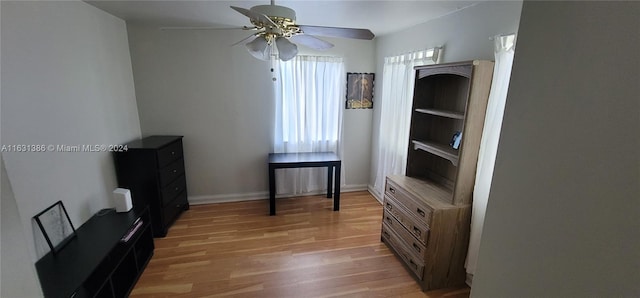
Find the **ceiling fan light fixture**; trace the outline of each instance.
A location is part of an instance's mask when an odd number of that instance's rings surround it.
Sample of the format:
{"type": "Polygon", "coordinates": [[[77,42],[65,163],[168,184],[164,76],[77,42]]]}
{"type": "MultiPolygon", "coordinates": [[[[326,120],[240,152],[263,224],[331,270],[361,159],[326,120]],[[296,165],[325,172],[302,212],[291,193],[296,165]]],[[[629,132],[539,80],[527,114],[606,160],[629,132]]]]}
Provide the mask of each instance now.
{"type": "Polygon", "coordinates": [[[276,43],[278,50],[280,60],[285,61],[287,61],[291,59],[296,56],[298,52],[297,45],[291,43],[287,38],[281,37],[276,38],[276,43]]]}
{"type": "Polygon", "coordinates": [[[263,36],[259,36],[252,41],[248,43],[245,45],[250,54],[256,58],[262,60],[266,61],[269,60],[269,43],[263,36]]]}
{"type": "Polygon", "coordinates": [[[316,50],[325,50],[333,47],[333,45],[312,35],[371,40],[376,36],[368,29],[349,28],[302,25],[296,24],[296,12],[292,9],[287,7],[276,5],[274,0],[271,0],[271,5],[260,5],[254,6],[249,9],[239,7],[231,6],[232,9],[246,16],[253,25],[253,29],[259,31],[255,34],[245,39],[246,40],[256,35],[254,40],[245,45],[253,57],[263,60],[270,60],[272,54],[275,54],[273,47],[277,47],[278,54],[278,58],[283,61],[287,61],[298,55],[298,50],[297,46],[294,42],[316,50]]]}

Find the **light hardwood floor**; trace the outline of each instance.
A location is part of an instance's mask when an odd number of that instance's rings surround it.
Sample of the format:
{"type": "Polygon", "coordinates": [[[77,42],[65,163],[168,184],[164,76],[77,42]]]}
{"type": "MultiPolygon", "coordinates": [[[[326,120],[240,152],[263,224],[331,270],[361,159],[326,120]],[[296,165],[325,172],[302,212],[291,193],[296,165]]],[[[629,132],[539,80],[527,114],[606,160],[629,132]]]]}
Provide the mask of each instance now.
{"type": "Polygon", "coordinates": [[[400,262],[380,240],[382,206],[367,192],[350,192],[341,194],[341,211],[332,212],[332,200],[319,196],[277,199],[277,216],[268,216],[268,200],[193,206],[176,221],[165,238],[155,238],[155,254],[132,292],[130,297],[216,297],[223,296],[246,297],[435,297],[468,297],[470,289],[466,287],[439,290],[423,293],[400,262]]]}

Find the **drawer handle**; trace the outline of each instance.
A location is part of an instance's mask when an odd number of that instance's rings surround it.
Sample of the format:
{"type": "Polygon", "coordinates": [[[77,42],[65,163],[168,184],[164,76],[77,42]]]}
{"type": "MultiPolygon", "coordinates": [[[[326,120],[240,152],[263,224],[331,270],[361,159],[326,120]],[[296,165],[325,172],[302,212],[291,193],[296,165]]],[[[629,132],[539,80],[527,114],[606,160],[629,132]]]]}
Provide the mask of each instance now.
{"type": "Polygon", "coordinates": [[[173,173],[177,173],[177,169],[173,169],[172,173],[173,171],[173,173]]]}
{"type": "Polygon", "coordinates": [[[386,209],[390,211],[392,210],[393,206],[389,203],[387,201],[386,205],[386,209]]]}
{"type": "Polygon", "coordinates": [[[171,155],[175,155],[175,151],[173,151],[172,150],[171,155]]]}
{"type": "Polygon", "coordinates": [[[417,208],[417,213],[422,216],[425,217],[425,212],[419,208],[417,208]]]}
{"type": "Polygon", "coordinates": [[[413,247],[417,252],[421,252],[421,248],[415,243],[413,243],[413,247]]]}
{"type": "Polygon", "coordinates": [[[417,264],[415,263],[410,259],[409,262],[414,268],[415,269],[417,270],[417,264]]]}
{"type": "Polygon", "coordinates": [[[390,234],[386,231],[383,232],[383,233],[386,238],[390,238],[390,234]]]}
{"type": "Polygon", "coordinates": [[[391,218],[387,216],[386,219],[389,223],[391,226],[393,224],[391,218]]]}
{"type": "Polygon", "coordinates": [[[177,203],[176,208],[180,208],[181,206],[182,205],[178,204],[177,203]]]}
{"type": "Polygon", "coordinates": [[[421,230],[414,226],[413,228],[414,234],[418,234],[416,235],[421,236],[421,230]]]}
{"type": "Polygon", "coordinates": [[[391,193],[395,194],[395,189],[392,187],[390,187],[389,190],[391,193]]]}
{"type": "Polygon", "coordinates": [[[177,187],[176,186],[175,191],[178,191],[179,189],[179,187],[177,187]]]}

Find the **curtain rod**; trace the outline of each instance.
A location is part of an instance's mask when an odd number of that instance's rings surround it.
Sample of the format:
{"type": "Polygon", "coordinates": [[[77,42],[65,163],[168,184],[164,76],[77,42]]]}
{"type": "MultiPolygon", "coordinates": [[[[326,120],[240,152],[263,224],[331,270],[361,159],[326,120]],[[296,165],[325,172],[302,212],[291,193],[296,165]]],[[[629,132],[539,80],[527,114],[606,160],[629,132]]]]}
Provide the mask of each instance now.
{"type": "Polygon", "coordinates": [[[437,50],[439,51],[443,49],[443,46],[435,46],[433,47],[420,49],[418,50],[411,50],[403,52],[397,54],[393,54],[385,57],[385,58],[392,57],[400,56],[408,54],[410,54],[422,51],[437,50]]]}

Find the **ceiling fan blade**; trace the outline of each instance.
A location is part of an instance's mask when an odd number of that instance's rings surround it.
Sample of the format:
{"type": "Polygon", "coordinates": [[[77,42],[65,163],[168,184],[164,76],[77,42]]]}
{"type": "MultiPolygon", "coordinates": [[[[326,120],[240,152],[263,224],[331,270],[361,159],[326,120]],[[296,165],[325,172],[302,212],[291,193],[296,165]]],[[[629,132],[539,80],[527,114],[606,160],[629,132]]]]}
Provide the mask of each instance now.
{"type": "Polygon", "coordinates": [[[163,30],[252,30],[257,28],[255,27],[246,27],[248,26],[238,27],[223,28],[217,27],[190,27],[184,26],[186,27],[161,27],[158,29],[163,30]]]}
{"type": "Polygon", "coordinates": [[[256,33],[251,35],[231,45],[232,46],[234,46],[249,40],[254,38],[262,32],[258,32],[256,33]]]}
{"type": "Polygon", "coordinates": [[[267,16],[263,14],[252,11],[244,8],[232,6],[230,6],[231,8],[253,20],[256,20],[266,25],[267,26],[277,27],[277,24],[276,24],[267,16]]]}
{"type": "Polygon", "coordinates": [[[290,38],[290,40],[294,42],[305,46],[312,49],[321,50],[325,50],[333,47],[334,45],[328,42],[315,37],[310,35],[301,34],[299,35],[295,35],[290,38]]]}
{"type": "Polygon", "coordinates": [[[372,40],[376,36],[368,29],[347,28],[331,27],[317,26],[301,25],[297,26],[302,30],[304,34],[331,37],[349,38],[356,39],[372,40]]]}

